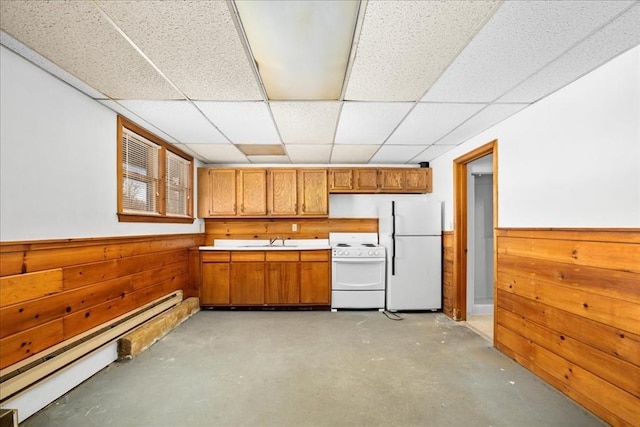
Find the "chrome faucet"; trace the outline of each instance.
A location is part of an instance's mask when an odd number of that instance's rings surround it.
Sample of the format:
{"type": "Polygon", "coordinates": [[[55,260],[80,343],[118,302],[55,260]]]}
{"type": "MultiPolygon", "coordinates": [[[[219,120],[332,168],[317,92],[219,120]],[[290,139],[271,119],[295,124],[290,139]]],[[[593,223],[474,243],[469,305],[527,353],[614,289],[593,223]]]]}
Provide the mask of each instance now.
{"type": "Polygon", "coordinates": [[[271,246],[275,245],[273,244],[279,240],[281,240],[282,243],[281,246],[284,246],[285,244],[284,238],[280,237],[276,237],[274,238],[269,240],[269,245],[271,246]]]}

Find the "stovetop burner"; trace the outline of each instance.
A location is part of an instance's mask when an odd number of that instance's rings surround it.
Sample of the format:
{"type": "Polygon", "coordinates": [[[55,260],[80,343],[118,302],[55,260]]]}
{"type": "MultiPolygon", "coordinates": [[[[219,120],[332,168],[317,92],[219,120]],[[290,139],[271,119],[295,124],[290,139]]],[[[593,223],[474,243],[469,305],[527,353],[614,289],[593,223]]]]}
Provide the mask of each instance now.
{"type": "Polygon", "coordinates": [[[339,243],[335,246],[340,247],[351,247],[351,245],[344,243],[339,243]]]}
{"type": "Polygon", "coordinates": [[[376,247],[377,245],[370,243],[364,243],[363,246],[368,247],[376,247]]]}

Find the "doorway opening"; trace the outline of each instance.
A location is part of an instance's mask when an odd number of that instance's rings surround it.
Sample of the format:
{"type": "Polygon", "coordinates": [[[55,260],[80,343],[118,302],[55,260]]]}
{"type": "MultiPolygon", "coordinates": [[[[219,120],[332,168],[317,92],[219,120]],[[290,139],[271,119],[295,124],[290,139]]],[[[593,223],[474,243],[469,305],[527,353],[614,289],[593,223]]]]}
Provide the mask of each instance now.
{"type": "Polygon", "coordinates": [[[495,241],[495,231],[497,224],[497,139],[454,160],[454,291],[453,312],[455,320],[466,320],[469,326],[495,343],[494,329],[495,323],[495,286],[494,282],[496,264],[495,241]]]}

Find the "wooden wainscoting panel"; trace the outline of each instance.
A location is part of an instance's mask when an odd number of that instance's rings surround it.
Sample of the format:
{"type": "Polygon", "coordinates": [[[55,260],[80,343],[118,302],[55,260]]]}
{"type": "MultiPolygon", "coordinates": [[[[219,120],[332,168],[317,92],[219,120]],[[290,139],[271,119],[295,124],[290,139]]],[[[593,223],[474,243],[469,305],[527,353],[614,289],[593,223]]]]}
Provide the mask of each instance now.
{"type": "Polygon", "coordinates": [[[61,317],[107,301],[119,298],[132,291],[131,277],[123,277],[76,289],[56,294],[49,297],[40,298],[9,306],[0,309],[0,338],[31,328],[61,317]]]}
{"type": "Polygon", "coordinates": [[[102,303],[64,317],[64,340],[68,339],[119,316],[135,309],[173,291],[180,289],[188,283],[189,277],[188,273],[161,282],[154,286],[151,286],[123,295],[119,298],[102,303]]]}
{"type": "Polygon", "coordinates": [[[63,341],[63,322],[60,318],[55,320],[10,336],[6,338],[0,339],[0,370],[8,366],[63,341]]]}
{"type": "Polygon", "coordinates": [[[545,327],[559,335],[568,336],[603,352],[640,366],[640,336],[603,323],[591,320],[585,318],[518,295],[498,290],[499,308],[512,312],[526,319],[530,322],[545,327]]]}
{"type": "Polygon", "coordinates": [[[640,322],[638,322],[639,304],[620,299],[608,297],[589,292],[577,290],[574,288],[538,280],[533,280],[527,277],[506,273],[499,268],[496,284],[499,290],[510,292],[577,315],[629,331],[640,335],[640,322]]]}
{"type": "Polygon", "coordinates": [[[62,269],[58,268],[57,269],[47,270],[31,273],[13,275],[0,278],[0,307],[6,306],[56,293],[61,292],[63,288],[62,281],[62,269]]]}
{"type": "Polygon", "coordinates": [[[135,256],[119,259],[95,263],[79,265],[63,268],[63,277],[64,289],[70,289],[90,283],[103,281],[109,279],[137,273],[150,269],[165,267],[176,262],[181,262],[186,263],[188,260],[188,251],[184,250],[175,250],[151,254],[135,256]]]}
{"type": "Polygon", "coordinates": [[[453,252],[454,238],[453,231],[444,231],[442,237],[442,245],[443,249],[442,258],[442,276],[443,298],[443,313],[449,317],[453,318],[454,291],[453,286],[453,270],[454,256],[453,252]]]}
{"type": "Polygon", "coordinates": [[[0,243],[0,263],[2,274],[0,281],[0,363],[4,367],[19,362],[37,352],[48,349],[77,334],[109,321],[123,313],[133,310],[160,296],[176,290],[198,294],[197,276],[190,274],[190,260],[199,267],[197,247],[204,244],[204,234],[177,234],[142,236],[52,240],[0,243]]]}
{"type": "Polygon", "coordinates": [[[498,254],[506,254],[535,259],[539,259],[585,266],[589,266],[613,270],[631,271],[640,274],[640,244],[615,242],[588,241],[524,238],[501,237],[502,245],[498,250],[498,254]]]}
{"type": "Polygon", "coordinates": [[[497,229],[496,321],[495,336],[496,347],[605,420],[614,425],[637,425],[640,420],[640,285],[640,230],[635,229],[497,229]]]}
{"type": "MultiPolygon", "coordinates": [[[[610,408],[603,404],[603,400],[597,395],[590,395],[588,391],[572,386],[569,381],[573,370],[573,366],[557,360],[558,364],[549,366],[539,361],[541,357],[552,355],[549,351],[541,356],[537,346],[511,330],[497,325],[494,333],[501,335],[501,341],[495,346],[501,351],[563,393],[614,426],[633,426],[610,408]]],[[[605,391],[600,390],[598,394],[605,391]]]]}
{"type": "Polygon", "coordinates": [[[543,326],[528,321],[523,317],[509,311],[498,308],[497,313],[497,319],[498,323],[508,329],[520,331],[522,337],[538,344],[542,347],[555,353],[571,363],[580,363],[582,367],[597,376],[613,384],[617,384],[637,397],[640,397],[640,367],[592,347],[566,334],[556,332],[543,326]],[[586,353],[590,357],[583,357],[586,353]]]}
{"type": "Polygon", "coordinates": [[[330,232],[368,232],[377,233],[378,229],[377,218],[293,218],[283,219],[277,218],[273,219],[257,219],[253,220],[243,219],[228,219],[224,220],[212,219],[205,219],[206,244],[211,245],[215,239],[267,239],[277,237],[288,239],[327,239],[330,232]],[[298,231],[292,231],[294,223],[298,231]]]}
{"type": "Polygon", "coordinates": [[[178,235],[166,235],[73,239],[66,239],[46,241],[10,242],[0,242],[0,275],[4,276],[31,272],[103,261],[190,247],[196,247],[204,244],[203,235],[199,234],[178,235]]]}
{"type": "Polygon", "coordinates": [[[521,277],[525,276],[534,281],[538,280],[548,283],[566,286],[581,291],[591,292],[605,296],[622,299],[636,303],[640,303],[640,287],[638,283],[638,274],[627,271],[606,269],[588,266],[581,266],[553,261],[528,258],[504,254],[498,254],[498,260],[501,271],[507,275],[517,275],[521,277]]]}

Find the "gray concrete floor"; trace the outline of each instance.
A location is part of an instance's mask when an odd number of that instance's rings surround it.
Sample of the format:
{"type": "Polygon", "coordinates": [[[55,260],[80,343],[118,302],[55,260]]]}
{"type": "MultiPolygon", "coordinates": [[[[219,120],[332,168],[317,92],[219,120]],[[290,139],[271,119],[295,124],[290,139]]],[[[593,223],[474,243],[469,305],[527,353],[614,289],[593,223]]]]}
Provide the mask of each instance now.
{"type": "Polygon", "coordinates": [[[400,314],[405,320],[393,322],[377,311],[304,312],[296,311],[205,311],[197,314],[134,360],[113,364],[24,422],[23,426],[349,426],[602,426],[601,421],[496,350],[484,339],[468,328],[437,313],[400,314]]]}

